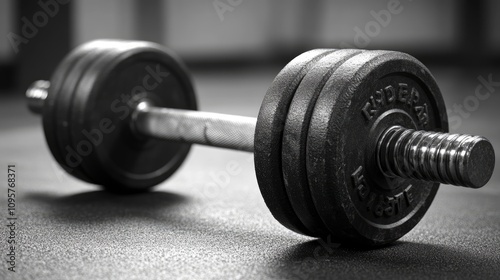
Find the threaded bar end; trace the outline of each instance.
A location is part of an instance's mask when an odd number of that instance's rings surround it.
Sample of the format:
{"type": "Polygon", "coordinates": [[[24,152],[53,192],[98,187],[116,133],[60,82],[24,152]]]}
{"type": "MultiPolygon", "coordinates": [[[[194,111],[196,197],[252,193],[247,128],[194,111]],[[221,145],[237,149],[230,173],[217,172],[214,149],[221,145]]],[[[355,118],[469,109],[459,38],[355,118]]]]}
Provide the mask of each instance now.
{"type": "Polygon", "coordinates": [[[25,95],[27,99],[28,108],[32,112],[37,114],[41,114],[43,108],[44,102],[48,94],[48,90],[50,86],[50,81],[38,80],[33,82],[30,86],[26,91],[25,95]]]}
{"type": "Polygon", "coordinates": [[[399,176],[405,178],[410,178],[443,183],[473,188],[479,188],[485,185],[491,177],[494,167],[495,157],[492,145],[486,138],[479,136],[422,131],[418,131],[397,126],[393,126],[386,130],[379,140],[377,147],[377,153],[379,166],[385,175],[391,177],[399,176]]]}

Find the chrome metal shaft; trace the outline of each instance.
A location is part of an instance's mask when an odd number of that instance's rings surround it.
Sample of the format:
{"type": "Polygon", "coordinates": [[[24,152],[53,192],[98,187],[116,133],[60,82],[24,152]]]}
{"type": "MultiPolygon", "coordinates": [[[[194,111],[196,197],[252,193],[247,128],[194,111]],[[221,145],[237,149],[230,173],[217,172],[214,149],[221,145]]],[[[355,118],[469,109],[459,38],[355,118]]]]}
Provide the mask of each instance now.
{"type": "Polygon", "coordinates": [[[232,149],[253,152],[254,148],[254,135],[256,122],[255,118],[206,112],[165,108],[151,107],[139,103],[133,118],[133,128],[141,134],[161,139],[178,141],[232,149]]]}

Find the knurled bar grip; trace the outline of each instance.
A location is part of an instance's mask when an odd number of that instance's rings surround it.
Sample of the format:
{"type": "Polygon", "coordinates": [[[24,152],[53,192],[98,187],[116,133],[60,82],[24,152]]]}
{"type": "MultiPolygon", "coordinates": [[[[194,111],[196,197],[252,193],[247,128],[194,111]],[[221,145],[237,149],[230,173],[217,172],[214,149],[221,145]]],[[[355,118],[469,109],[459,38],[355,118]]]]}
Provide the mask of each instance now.
{"type": "Polygon", "coordinates": [[[256,122],[256,118],[205,112],[188,110],[165,108],[151,107],[142,103],[138,105],[133,117],[132,125],[134,130],[141,134],[161,139],[201,144],[205,145],[252,152],[254,151],[254,137],[256,122]]]}

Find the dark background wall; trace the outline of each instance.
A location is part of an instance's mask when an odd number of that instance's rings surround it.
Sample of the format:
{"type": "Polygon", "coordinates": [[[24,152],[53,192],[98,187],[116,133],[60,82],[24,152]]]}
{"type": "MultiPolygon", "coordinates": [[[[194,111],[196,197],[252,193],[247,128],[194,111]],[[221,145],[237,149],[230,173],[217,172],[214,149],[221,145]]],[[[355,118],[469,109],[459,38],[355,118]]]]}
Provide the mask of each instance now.
{"type": "Polygon", "coordinates": [[[162,1],[116,0],[40,0],[0,0],[0,65],[1,73],[0,84],[2,88],[24,87],[33,79],[48,77],[61,58],[74,46],[95,38],[118,38],[156,41],[168,46],[178,53],[190,64],[211,67],[227,64],[284,63],[290,58],[307,49],[322,47],[334,48],[349,47],[376,49],[392,49],[411,53],[426,63],[434,63],[465,68],[498,65],[500,54],[500,18],[496,15],[500,9],[500,3],[494,0],[464,1],[400,0],[391,11],[392,0],[369,1],[283,0],[203,0],[193,1],[171,0],[162,1]],[[35,25],[36,34],[29,38],[24,35],[26,20],[35,25]],[[21,36],[29,41],[13,47],[13,34],[21,36]]]}

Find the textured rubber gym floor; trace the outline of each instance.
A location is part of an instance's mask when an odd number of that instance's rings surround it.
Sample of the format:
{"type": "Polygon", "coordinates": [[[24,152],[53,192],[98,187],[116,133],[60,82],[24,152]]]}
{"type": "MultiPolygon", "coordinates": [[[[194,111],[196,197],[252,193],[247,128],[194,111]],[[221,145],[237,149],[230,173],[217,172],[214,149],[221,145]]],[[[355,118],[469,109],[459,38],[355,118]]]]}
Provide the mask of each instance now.
{"type": "MultiPolygon", "coordinates": [[[[497,171],[488,185],[478,191],[443,185],[430,209],[416,228],[398,242],[390,246],[373,250],[358,250],[340,247],[296,234],[286,229],[273,219],[260,195],[253,168],[253,159],[250,154],[196,146],[180,170],[170,179],[156,188],[154,192],[132,196],[118,196],[99,191],[97,187],[80,182],[63,173],[51,156],[44,139],[41,123],[37,116],[29,114],[21,98],[0,98],[0,216],[3,226],[7,219],[6,191],[7,164],[16,163],[18,187],[17,212],[17,273],[8,272],[5,260],[7,251],[7,231],[4,225],[0,231],[0,279],[238,279],[284,278],[289,279],[356,278],[485,278],[498,279],[500,274],[500,175],[497,171]]],[[[195,72],[194,76],[201,110],[256,116],[265,91],[279,68],[222,72],[195,72]]],[[[454,132],[484,135],[490,139],[500,156],[500,133],[498,126],[500,99],[498,86],[488,99],[480,103],[454,132]]],[[[499,80],[498,71],[477,71],[472,74],[465,74],[449,69],[440,69],[434,73],[443,91],[448,108],[463,103],[479,83],[477,77],[493,74],[493,80],[499,80]]]]}

